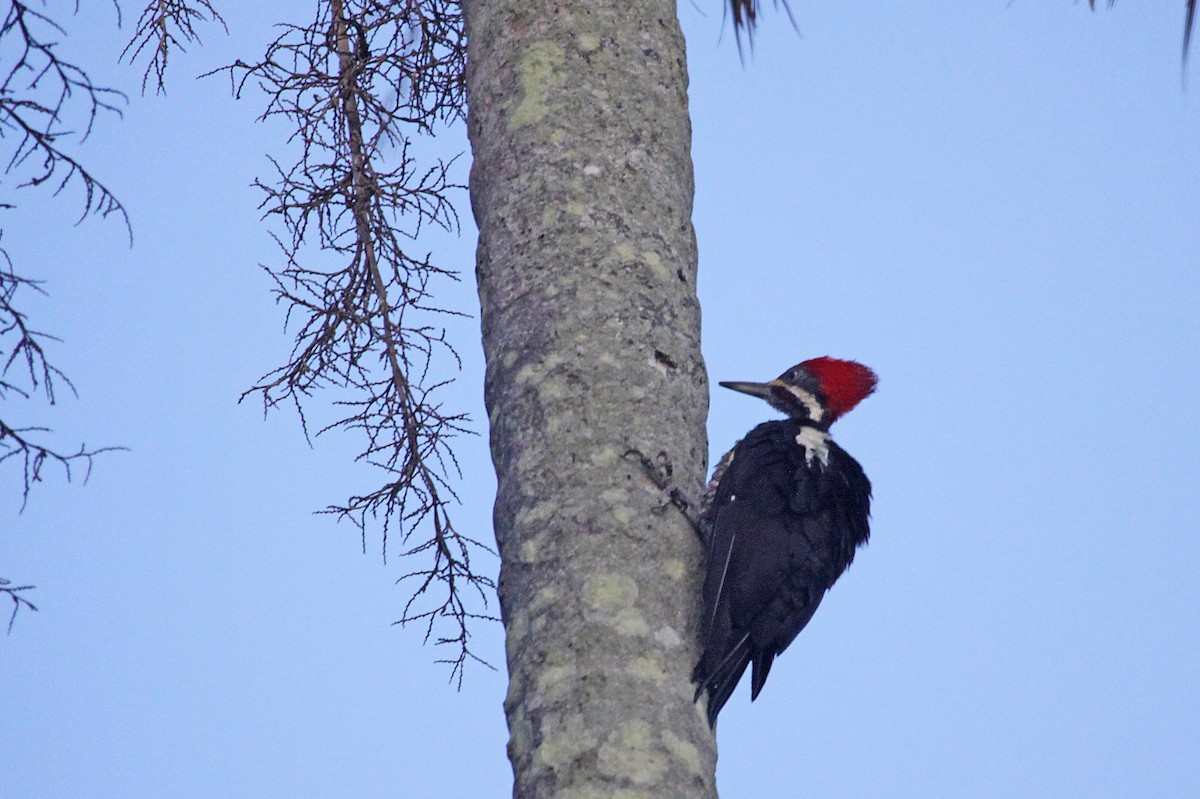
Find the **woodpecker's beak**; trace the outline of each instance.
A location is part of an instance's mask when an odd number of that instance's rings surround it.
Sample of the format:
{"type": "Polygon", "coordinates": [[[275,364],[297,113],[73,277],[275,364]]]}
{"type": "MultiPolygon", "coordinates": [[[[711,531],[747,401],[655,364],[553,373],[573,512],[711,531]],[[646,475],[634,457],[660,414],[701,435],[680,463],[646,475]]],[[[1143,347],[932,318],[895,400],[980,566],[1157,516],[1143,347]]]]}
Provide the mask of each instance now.
{"type": "Polygon", "coordinates": [[[743,382],[719,382],[720,386],[742,393],[768,400],[774,396],[774,389],[782,385],[778,380],[767,383],[743,382]]]}

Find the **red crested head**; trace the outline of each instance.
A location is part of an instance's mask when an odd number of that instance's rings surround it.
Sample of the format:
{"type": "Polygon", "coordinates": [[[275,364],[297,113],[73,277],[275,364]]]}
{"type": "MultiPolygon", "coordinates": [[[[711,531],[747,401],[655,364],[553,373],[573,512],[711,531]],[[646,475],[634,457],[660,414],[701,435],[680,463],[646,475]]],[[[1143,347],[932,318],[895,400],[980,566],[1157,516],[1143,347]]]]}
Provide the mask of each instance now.
{"type": "Polygon", "coordinates": [[[875,390],[879,378],[870,368],[856,362],[825,357],[818,357],[798,364],[770,382],[720,382],[721,386],[765,400],[773,407],[793,418],[807,420],[811,423],[827,429],[829,424],[852,409],[875,390]]]}
{"type": "Polygon", "coordinates": [[[843,360],[823,356],[807,360],[798,365],[811,374],[818,382],[824,399],[830,422],[850,411],[860,402],[875,391],[879,379],[873,370],[855,361],[843,360]]]}

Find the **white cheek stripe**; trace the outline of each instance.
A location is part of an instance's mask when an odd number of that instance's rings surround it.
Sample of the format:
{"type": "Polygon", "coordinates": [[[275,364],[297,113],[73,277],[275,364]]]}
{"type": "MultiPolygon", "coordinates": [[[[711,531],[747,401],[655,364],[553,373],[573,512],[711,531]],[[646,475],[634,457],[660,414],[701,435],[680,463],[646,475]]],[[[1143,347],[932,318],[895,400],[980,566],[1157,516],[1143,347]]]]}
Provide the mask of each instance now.
{"type": "Polygon", "coordinates": [[[809,418],[816,422],[821,422],[825,411],[814,395],[798,387],[784,384],[784,388],[796,397],[799,402],[805,406],[808,412],[809,418]]]}
{"type": "Polygon", "coordinates": [[[814,458],[819,460],[823,466],[827,466],[829,461],[829,434],[805,425],[797,435],[795,439],[797,443],[805,448],[806,454],[806,463],[811,464],[814,458]]]}

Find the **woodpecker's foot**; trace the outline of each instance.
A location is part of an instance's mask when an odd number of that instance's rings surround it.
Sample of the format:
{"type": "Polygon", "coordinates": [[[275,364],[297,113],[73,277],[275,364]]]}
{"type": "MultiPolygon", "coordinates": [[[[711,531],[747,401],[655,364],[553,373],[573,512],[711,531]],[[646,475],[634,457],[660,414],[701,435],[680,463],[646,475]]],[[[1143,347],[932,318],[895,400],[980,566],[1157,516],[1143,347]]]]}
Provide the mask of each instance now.
{"type": "Polygon", "coordinates": [[[673,466],[669,457],[665,451],[659,451],[656,461],[637,449],[629,449],[624,454],[624,458],[638,461],[649,479],[660,490],[660,507],[664,508],[671,504],[684,516],[700,538],[702,542],[706,542],[706,537],[703,532],[700,516],[701,506],[698,500],[673,482],[673,466]]]}

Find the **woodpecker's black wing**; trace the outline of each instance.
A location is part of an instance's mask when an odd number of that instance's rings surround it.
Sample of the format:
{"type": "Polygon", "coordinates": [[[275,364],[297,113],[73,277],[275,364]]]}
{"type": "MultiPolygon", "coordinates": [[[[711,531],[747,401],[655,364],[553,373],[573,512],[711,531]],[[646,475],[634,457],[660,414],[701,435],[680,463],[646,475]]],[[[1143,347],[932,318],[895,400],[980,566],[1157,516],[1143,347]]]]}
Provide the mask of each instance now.
{"type": "Polygon", "coordinates": [[[774,657],[786,648],[810,620],[826,592],[852,562],[856,548],[867,541],[870,485],[858,462],[824,435],[796,437],[817,432],[794,418],[761,424],[735,446],[732,459],[720,479],[709,514],[712,528],[705,585],[704,650],[692,677],[698,684],[697,694],[708,691],[708,717],[711,725],[748,666],[753,662],[752,699],[762,690],[774,657]],[[822,443],[816,450],[805,447],[805,441],[822,443]]]}

